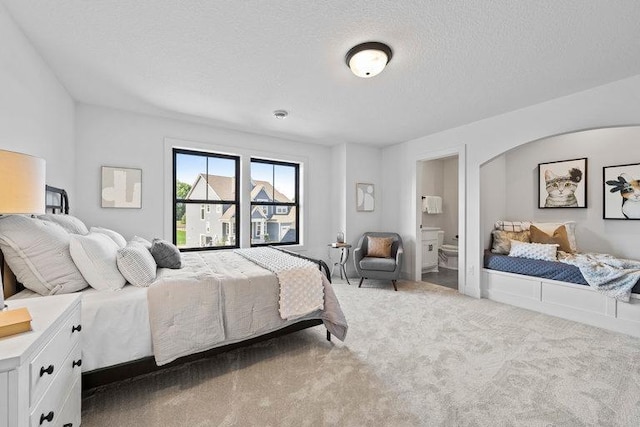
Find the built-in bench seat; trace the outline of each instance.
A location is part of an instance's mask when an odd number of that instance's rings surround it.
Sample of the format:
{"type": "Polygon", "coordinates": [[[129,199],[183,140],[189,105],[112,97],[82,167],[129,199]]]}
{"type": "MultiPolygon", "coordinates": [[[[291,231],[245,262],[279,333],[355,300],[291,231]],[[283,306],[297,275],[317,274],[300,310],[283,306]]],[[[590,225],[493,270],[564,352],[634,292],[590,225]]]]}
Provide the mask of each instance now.
{"type": "MultiPolygon", "coordinates": [[[[634,286],[630,302],[622,302],[606,296],[589,287],[580,273],[582,284],[570,282],[580,280],[566,267],[578,268],[559,262],[542,261],[552,265],[543,265],[537,264],[538,268],[525,269],[518,273],[495,270],[497,264],[495,259],[491,263],[491,255],[485,257],[485,267],[482,273],[482,283],[481,287],[482,297],[536,311],[635,336],[640,338],[640,282],[634,286]],[[542,278],[521,273],[526,271],[541,274],[542,278]],[[551,267],[558,267],[555,273],[551,267]],[[564,280],[554,280],[561,276],[564,280]]],[[[533,260],[524,259],[523,264],[533,260]]]]}

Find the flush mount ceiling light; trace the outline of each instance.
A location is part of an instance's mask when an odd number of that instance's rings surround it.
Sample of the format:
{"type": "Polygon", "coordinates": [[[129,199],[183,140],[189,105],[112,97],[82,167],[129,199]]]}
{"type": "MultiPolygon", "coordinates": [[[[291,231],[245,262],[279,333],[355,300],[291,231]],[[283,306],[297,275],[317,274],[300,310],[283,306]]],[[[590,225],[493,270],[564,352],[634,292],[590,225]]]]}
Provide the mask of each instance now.
{"type": "Polygon", "coordinates": [[[345,59],[347,64],[353,73],[358,77],[367,78],[373,77],[382,72],[392,57],[392,51],[390,47],[383,43],[377,42],[367,42],[355,46],[348,51],[345,59]]]}
{"type": "Polygon", "coordinates": [[[284,119],[288,116],[288,112],[285,110],[275,110],[273,113],[274,117],[278,119],[284,119]]]}

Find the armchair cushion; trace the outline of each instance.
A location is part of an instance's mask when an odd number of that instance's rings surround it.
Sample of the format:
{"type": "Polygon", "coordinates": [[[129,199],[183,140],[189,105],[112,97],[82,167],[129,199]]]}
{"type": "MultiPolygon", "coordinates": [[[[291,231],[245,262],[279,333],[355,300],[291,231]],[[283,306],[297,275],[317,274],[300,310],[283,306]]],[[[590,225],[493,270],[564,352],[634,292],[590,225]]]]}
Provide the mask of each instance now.
{"type": "Polygon", "coordinates": [[[393,237],[378,237],[368,236],[367,252],[366,257],[391,258],[391,250],[393,241],[393,237]]]}
{"type": "Polygon", "coordinates": [[[386,271],[391,272],[396,269],[396,260],[393,258],[383,258],[366,256],[359,263],[360,268],[363,270],[386,271]]]}

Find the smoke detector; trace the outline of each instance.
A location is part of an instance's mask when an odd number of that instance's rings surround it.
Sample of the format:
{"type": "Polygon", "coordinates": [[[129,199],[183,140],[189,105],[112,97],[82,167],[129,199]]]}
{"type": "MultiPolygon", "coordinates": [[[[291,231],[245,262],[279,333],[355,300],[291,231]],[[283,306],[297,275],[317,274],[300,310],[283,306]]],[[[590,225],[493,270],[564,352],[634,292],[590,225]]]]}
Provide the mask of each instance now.
{"type": "Polygon", "coordinates": [[[285,110],[275,110],[273,113],[274,117],[278,119],[284,119],[288,116],[288,112],[285,110]]]}

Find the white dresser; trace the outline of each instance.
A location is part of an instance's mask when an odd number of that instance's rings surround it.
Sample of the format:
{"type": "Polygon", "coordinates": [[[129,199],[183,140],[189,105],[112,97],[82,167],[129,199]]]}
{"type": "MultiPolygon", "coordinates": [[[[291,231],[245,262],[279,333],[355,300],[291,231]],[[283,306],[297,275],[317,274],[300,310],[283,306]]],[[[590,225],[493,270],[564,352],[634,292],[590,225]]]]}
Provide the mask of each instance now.
{"type": "Polygon", "coordinates": [[[422,227],[422,272],[438,272],[438,232],[441,229],[434,227],[422,227]]]}
{"type": "Polygon", "coordinates": [[[0,339],[0,427],[50,427],[76,427],[80,425],[81,409],[81,349],[80,296],[76,294],[64,295],[8,301],[9,308],[27,307],[32,317],[32,331],[0,339]]]}

